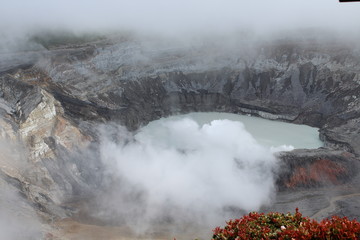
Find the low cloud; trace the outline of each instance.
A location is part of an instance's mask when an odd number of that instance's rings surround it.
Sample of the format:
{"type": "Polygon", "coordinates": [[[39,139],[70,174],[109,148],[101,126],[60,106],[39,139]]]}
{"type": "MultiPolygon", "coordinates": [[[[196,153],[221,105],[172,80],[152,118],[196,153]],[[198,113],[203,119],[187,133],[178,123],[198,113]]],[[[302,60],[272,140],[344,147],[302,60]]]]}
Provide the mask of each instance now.
{"type": "Polygon", "coordinates": [[[18,39],[23,39],[40,31],[52,31],[63,30],[72,31],[77,34],[87,32],[105,33],[110,32],[134,32],[140,34],[160,36],[173,36],[177,38],[192,38],[200,35],[209,38],[237,32],[248,32],[261,35],[261,40],[269,34],[282,34],[287,31],[298,31],[298,29],[322,29],[339,32],[338,36],[358,35],[360,28],[360,3],[341,3],[337,1],[319,0],[308,1],[298,0],[274,0],[270,1],[264,0],[249,1],[243,0],[232,0],[222,1],[218,0],[208,1],[203,0],[193,1],[186,0],[177,1],[156,0],[152,1],[140,0],[129,1],[123,0],[107,0],[103,1],[91,0],[72,1],[68,0],[56,1],[37,0],[29,1],[17,1],[3,0],[0,18],[0,31],[1,41],[14,45],[24,45],[18,39]]]}
{"type": "Polygon", "coordinates": [[[152,1],[140,0],[129,1],[121,0],[109,0],[103,1],[89,0],[69,1],[71,0],[55,1],[36,0],[32,1],[12,1],[2,0],[1,29],[4,31],[8,30],[21,31],[25,29],[34,29],[44,27],[53,29],[59,27],[79,30],[128,29],[140,31],[156,31],[164,34],[175,31],[212,31],[233,30],[246,27],[262,31],[275,30],[282,28],[307,27],[321,27],[342,29],[347,28],[359,27],[359,16],[360,4],[352,3],[342,4],[337,1],[319,0],[307,1],[295,0],[291,1],[285,0],[274,0],[270,1],[258,0],[254,1],[236,0],[219,1],[221,0],[207,1],[203,0],[193,1],[185,0],[177,1],[156,0],[152,1]]]}

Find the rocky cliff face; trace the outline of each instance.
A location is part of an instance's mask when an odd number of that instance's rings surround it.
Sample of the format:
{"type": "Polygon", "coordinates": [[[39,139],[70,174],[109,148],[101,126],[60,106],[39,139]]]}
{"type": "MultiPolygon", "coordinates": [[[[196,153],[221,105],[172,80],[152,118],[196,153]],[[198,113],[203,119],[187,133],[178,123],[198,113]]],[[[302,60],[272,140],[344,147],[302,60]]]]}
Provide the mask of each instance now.
{"type": "Polygon", "coordinates": [[[315,126],[321,129],[320,134],[325,143],[325,148],[320,150],[305,150],[283,153],[281,157],[287,167],[280,174],[279,185],[281,189],[315,186],[350,183],[356,179],[360,150],[360,97],[360,52],[352,45],[342,45],[338,42],[296,41],[292,40],[257,44],[251,46],[241,43],[229,49],[214,45],[204,45],[192,48],[181,46],[160,46],[148,41],[115,38],[73,46],[66,46],[48,50],[1,55],[0,82],[0,139],[8,144],[10,150],[1,160],[0,179],[13,187],[47,220],[59,217],[71,216],[76,210],[71,202],[91,196],[104,184],[101,164],[95,154],[86,155],[86,149],[92,148],[99,137],[96,126],[102,123],[116,122],[134,130],[150,121],[173,114],[195,111],[214,111],[251,114],[265,118],[315,126]]]}

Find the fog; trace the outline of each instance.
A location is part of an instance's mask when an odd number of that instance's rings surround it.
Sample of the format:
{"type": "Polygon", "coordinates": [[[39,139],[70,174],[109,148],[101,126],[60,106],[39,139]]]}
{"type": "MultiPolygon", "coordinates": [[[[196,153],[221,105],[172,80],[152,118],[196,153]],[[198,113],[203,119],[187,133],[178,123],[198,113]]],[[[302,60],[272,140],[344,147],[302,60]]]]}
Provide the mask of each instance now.
{"type": "Polygon", "coordinates": [[[44,0],[22,1],[1,0],[0,31],[2,37],[15,36],[19,37],[43,29],[52,30],[65,29],[77,32],[92,31],[132,31],[144,34],[187,36],[201,33],[210,34],[221,34],[226,32],[245,31],[252,31],[258,33],[265,33],[298,29],[319,28],[350,33],[359,33],[360,19],[360,3],[340,3],[335,0],[315,0],[311,1],[295,0],[255,0],[251,1],[239,0],[228,0],[224,1],[216,0],[209,1],[201,0],[194,1],[186,0],[176,0],[172,1],[162,0],[135,0],[131,1],[121,0],[107,0],[103,1],[89,0],[80,0],[76,1],[64,0],[48,1],[44,0]]]}
{"type": "Polygon", "coordinates": [[[270,149],[262,146],[246,131],[242,123],[228,120],[216,120],[200,127],[193,119],[183,119],[164,122],[155,132],[145,128],[141,130],[134,136],[123,129],[118,131],[121,141],[116,142],[109,134],[104,132],[101,148],[101,159],[108,168],[108,174],[112,176],[117,175],[119,188],[108,197],[104,196],[104,203],[114,208],[109,212],[113,215],[119,214],[129,226],[135,226],[137,231],[153,229],[155,223],[170,223],[180,229],[184,224],[195,223],[208,227],[223,224],[225,220],[231,217],[238,217],[240,213],[258,210],[262,206],[269,204],[274,196],[274,172],[277,168],[277,161],[270,149]]]}
{"type": "Polygon", "coordinates": [[[29,239],[30,240],[41,239],[42,235],[41,229],[41,225],[35,212],[22,196],[21,197],[15,188],[12,188],[2,183],[0,178],[0,230],[2,239],[15,240],[29,239]]]}
{"type": "Polygon", "coordinates": [[[0,173],[0,227],[1,239],[17,240],[26,239],[40,239],[42,235],[40,220],[25,195],[18,188],[18,183],[15,179],[18,175],[23,174],[28,166],[25,156],[26,152],[19,144],[1,139],[0,142],[0,150],[1,154],[0,159],[1,168],[0,173]],[[15,176],[14,179],[11,177],[15,176]]]}

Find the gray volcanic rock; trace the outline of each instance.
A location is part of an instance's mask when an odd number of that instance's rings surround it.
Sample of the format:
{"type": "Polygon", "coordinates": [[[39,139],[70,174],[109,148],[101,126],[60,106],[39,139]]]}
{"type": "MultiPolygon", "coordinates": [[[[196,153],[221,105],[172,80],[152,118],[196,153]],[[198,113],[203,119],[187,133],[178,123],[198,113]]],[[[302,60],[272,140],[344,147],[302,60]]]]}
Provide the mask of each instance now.
{"type": "MultiPolygon", "coordinates": [[[[77,210],[73,203],[90,197],[107,184],[102,175],[103,166],[96,154],[97,150],[93,143],[98,140],[97,126],[102,123],[120,123],[132,131],[153,120],[174,114],[196,111],[213,111],[249,114],[265,118],[319,127],[321,137],[325,143],[325,148],[317,150],[298,150],[280,155],[285,167],[279,174],[278,185],[285,195],[288,189],[328,186],[329,182],[333,184],[353,184],[358,175],[360,148],[359,126],[360,120],[360,55],[351,44],[343,46],[336,42],[319,42],[311,40],[296,41],[292,40],[251,44],[244,40],[230,47],[224,47],[216,43],[193,46],[160,44],[156,41],[124,38],[113,38],[95,42],[27,53],[0,54],[0,131],[2,139],[19,147],[24,154],[1,159],[0,176],[19,190],[26,201],[37,209],[46,220],[73,215],[77,210]]],[[[346,209],[353,209],[350,201],[338,198],[346,209]]],[[[358,194],[359,189],[354,188],[346,194],[358,194]]]]}
{"type": "MultiPolygon", "coordinates": [[[[209,94],[216,94],[232,103],[234,110],[240,105],[263,108],[264,112],[276,113],[289,112],[291,108],[298,115],[310,113],[318,118],[327,118],[342,111],[349,112],[358,107],[356,96],[358,84],[359,59],[348,48],[346,53],[347,59],[340,59],[339,53],[344,54],[342,49],[334,49],[328,50],[331,46],[323,47],[319,44],[315,45],[299,46],[294,43],[263,46],[262,51],[254,51],[249,59],[239,50],[232,53],[224,52],[206,54],[207,48],[201,48],[197,51],[186,49],[156,49],[151,52],[148,47],[133,43],[124,42],[99,48],[92,52],[93,57],[87,55],[84,48],[78,48],[79,53],[63,50],[68,54],[66,60],[59,63],[59,59],[64,59],[64,53],[54,53],[47,61],[42,60],[40,66],[48,75],[53,83],[67,96],[111,110],[129,109],[127,100],[136,93],[144,99],[150,95],[158,95],[158,99],[153,99],[149,102],[161,104],[172,94],[178,95],[178,101],[182,101],[181,97],[187,98],[186,101],[190,101],[188,95],[205,96],[209,94]],[[212,64],[207,61],[217,59],[212,64]],[[151,86],[146,83],[151,81],[151,86]]],[[[343,113],[330,121],[335,125],[337,118],[350,118],[343,113]]],[[[313,120],[312,125],[320,125],[313,120]]],[[[299,118],[298,122],[304,122],[299,118]]]]}

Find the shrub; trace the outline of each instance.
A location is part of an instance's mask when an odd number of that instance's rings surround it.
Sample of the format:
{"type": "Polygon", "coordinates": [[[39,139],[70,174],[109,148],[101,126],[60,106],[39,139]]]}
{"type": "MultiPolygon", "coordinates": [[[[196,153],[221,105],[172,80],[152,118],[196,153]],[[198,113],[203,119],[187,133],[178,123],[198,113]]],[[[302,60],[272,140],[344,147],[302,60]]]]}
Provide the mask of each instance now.
{"type": "Polygon", "coordinates": [[[228,221],[226,226],[223,228],[218,227],[213,230],[213,240],[242,240],[255,239],[264,240],[269,239],[292,240],[313,240],[317,239],[336,240],[340,239],[355,240],[360,239],[360,223],[355,220],[350,220],[345,217],[342,218],[335,216],[329,219],[323,219],[320,223],[305,217],[304,218],[297,208],[295,214],[286,213],[288,214],[273,212],[267,214],[254,212],[244,216],[242,218],[228,221]]]}

